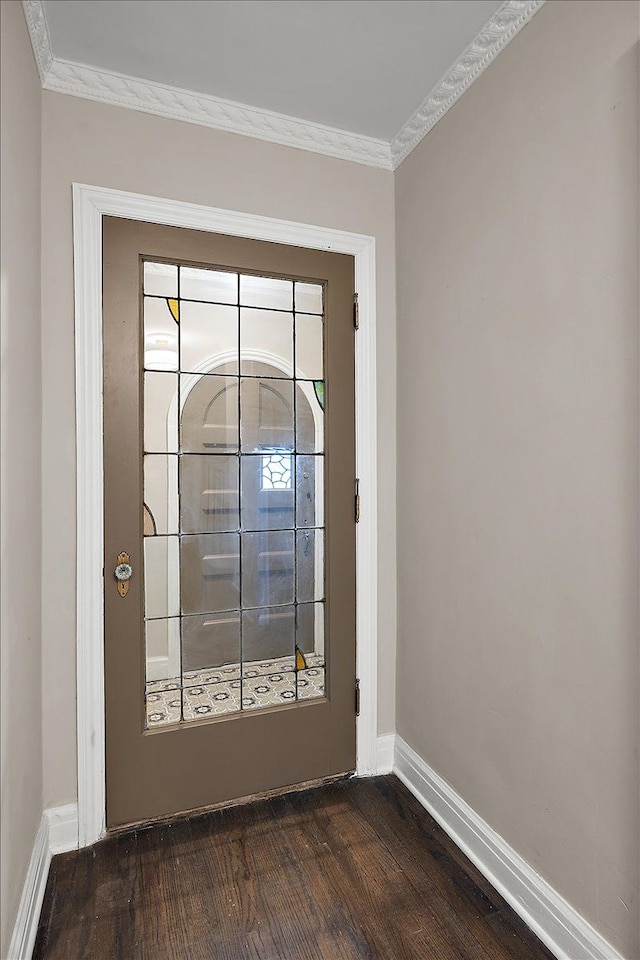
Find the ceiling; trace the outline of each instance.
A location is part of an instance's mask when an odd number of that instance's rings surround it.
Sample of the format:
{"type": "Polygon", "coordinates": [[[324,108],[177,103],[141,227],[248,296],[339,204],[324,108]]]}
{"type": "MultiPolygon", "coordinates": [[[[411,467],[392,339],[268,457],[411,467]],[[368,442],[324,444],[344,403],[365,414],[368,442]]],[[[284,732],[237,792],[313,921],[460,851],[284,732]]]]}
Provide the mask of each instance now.
{"type": "Polygon", "coordinates": [[[391,141],[491,16],[503,5],[495,0],[159,0],[45,0],[44,7],[53,58],[211,95],[385,141],[391,141]]]}

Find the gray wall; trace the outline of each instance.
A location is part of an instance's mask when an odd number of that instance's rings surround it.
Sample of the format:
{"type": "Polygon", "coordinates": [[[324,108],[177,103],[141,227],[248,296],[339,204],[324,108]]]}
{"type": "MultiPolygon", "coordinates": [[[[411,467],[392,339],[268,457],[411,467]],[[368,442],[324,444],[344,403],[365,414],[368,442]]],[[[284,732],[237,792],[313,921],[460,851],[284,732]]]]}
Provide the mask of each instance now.
{"type": "Polygon", "coordinates": [[[21,6],[17,0],[1,3],[1,99],[2,233],[1,302],[2,332],[1,417],[1,595],[1,798],[2,820],[0,844],[2,852],[0,957],[6,956],[42,807],[41,618],[41,528],[40,251],[40,135],[41,89],[21,6]]]}
{"type": "Polygon", "coordinates": [[[48,92],[43,93],[43,300],[48,306],[43,334],[43,355],[47,357],[43,381],[43,473],[48,479],[43,491],[43,666],[45,677],[44,789],[46,806],[76,799],[75,676],[75,598],[73,588],[60,592],[58,573],[62,556],[73,571],[75,562],[75,460],[74,333],[71,183],[75,181],[330,227],[376,236],[379,332],[378,344],[379,524],[379,733],[392,732],[395,718],[394,685],[388,681],[395,673],[395,473],[387,467],[395,458],[395,332],[394,185],[392,173],[218,131],[48,92]]]}
{"type": "Polygon", "coordinates": [[[638,130],[638,3],[551,0],[397,170],[398,388],[398,733],[626,957],[638,958],[638,130]]]}

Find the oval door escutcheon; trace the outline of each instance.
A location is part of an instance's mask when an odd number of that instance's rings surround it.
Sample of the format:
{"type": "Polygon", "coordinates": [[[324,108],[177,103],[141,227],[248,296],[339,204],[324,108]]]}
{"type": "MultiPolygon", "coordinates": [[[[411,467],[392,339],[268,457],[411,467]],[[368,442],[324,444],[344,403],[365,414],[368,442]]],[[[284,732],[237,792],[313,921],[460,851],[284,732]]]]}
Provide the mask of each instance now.
{"type": "Polygon", "coordinates": [[[133,569],[130,563],[130,557],[128,553],[122,551],[117,558],[117,564],[114,573],[117,583],[118,591],[121,597],[125,597],[128,593],[129,583],[133,573],[133,569]]]}

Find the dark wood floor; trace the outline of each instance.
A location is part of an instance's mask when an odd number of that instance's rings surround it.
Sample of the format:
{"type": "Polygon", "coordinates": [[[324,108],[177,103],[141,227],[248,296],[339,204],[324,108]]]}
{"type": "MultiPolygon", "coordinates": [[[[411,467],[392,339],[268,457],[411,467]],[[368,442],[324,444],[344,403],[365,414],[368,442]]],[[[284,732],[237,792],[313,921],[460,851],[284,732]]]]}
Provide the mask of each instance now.
{"type": "Polygon", "coordinates": [[[549,960],[551,955],[394,776],[355,779],[111,837],[88,849],[53,858],[33,960],[277,960],[354,960],[361,957],[388,960],[549,960]]]}

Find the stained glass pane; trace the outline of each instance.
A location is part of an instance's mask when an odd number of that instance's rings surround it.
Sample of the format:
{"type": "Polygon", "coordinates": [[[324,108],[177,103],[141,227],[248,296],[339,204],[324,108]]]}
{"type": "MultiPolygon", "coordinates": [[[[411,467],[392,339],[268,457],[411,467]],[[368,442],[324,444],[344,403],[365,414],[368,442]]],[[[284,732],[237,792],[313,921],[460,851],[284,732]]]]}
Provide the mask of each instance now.
{"type": "Polygon", "coordinates": [[[295,701],[295,606],[244,611],[242,615],[242,637],[243,659],[242,679],[243,709],[251,709],[285,704],[289,701],[295,701]]]}
{"type": "Polygon", "coordinates": [[[176,265],[156,262],[145,262],[144,267],[144,276],[143,287],[145,295],[173,298],[178,297],[178,268],[176,265]]]}
{"type": "Polygon", "coordinates": [[[240,646],[240,612],[236,610],[224,613],[189,616],[182,617],[182,669],[184,686],[189,685],[215,683],[239,678],[240,646]]]}
{"type": "Polygon", "coordinates": [[[242,607],[270,606],[293,603],[294,598],[295,555],[293,531],[263,531],[242,534],[242,607]]]}
{"type": "Polygon", "coordinates": [[[180,529],[182,533],[197,533],[235,531],[239,529],[239,465],[237,456],[186,455],[180,457],[180,529]]]}
{"type": "Polygon", "coordinates": [[[185,720],[192,720],[234,712],[240,709],[241,690],[240,675],[240,614],[238,610],[229,613],[182,617],[182,658],[183,708],[185,720]]]}
{"type": "Polygon", "coordinates": [[[242,375],[291,378],[293,365],[293,314],[280,311],[241,308],[240,315],[241,371],[242,375]]]}
{"type": "Polygon", "coordinates": [[[169,373],[153,372],[144,374],[144,449],[146,453],[178,452],[178,375],[169,373]]]}
{"type": "Polygon", "coordinates": [[[217,454],[237,451],[239,442],[239,414],[238,399],[239,381],[236,377],[202,376],[182,373],[180,379],[181,405],[180,428],[180,452],[217,454]]]}
{"type": "Polygon", "coordinates": [[[165,618],[178,616],[180,612],[180,583],[179,540],[177,536],[159,536],[144,538],[145,606],[145,618],[165,618]]]}
{"type": "Polygon", "coordinates": [[[238,329],[238,312],[237,307],[187,301],[180,304],[180,367],[182,372],[207,373],[216,373],[224,363],[224,373],[237,373],[238,329]]]}
{"type": "Polygon", "coordinates": [[[293,283],[288,280],[258,276],[240,275],[240,302],[242,306],[253,306],[268,309],[291,311],[293,307],[293,283]]]}
{"type": "Polygon", "coordinates": [[[323,287],[319,284],[314,284],[299,282],[295,282],[295,310],[299,312],[314,314],[323,314],[323,287]]]}
{"type": "Polygon", "coordinates": [[[296,456],[296,523],[298,527],[322,527],[324,523],[324,458],[315,456],[296,456]]]}
{"type": "Polygon", "coordinates": [[[181,537],[181,597],[183,614],[226,611],[239,608],[240,592],[239,539],[238,534],[228,533],[185,535],[181,537]]]}
{"type": "Polygon", "coordinates": [[[323,380],[323,322],[321,317],[300,314],[296,314],[295,333],[296,376],[305,380],[323,380]]]}
{"type": "Polygon", "coordinates": [[[294,447],[294,410],[293,393],[294,385],[292,381],[267,379],[253,379],[242,378],[241,383],[241,443],[243,452],[254,452],[279,450],[292,451],[294,447]]]}
{"type": "Polygon", "coordinates": [[[309,381],[297,380],[296,385],[296,450],[300,453],[321,453],[324,449],[324,418],[325,390],[323,381],[309,381]]]}
{"type": "Polygon", "coordinates": [[[187,267],[180,267],[180,297],[187,300],[195,300],[227,304],[238,304],[238,274],[231,272],[225,272],[207,269],[187,267]]]}
{"type": "Polygon", "coordinates": [[[144,297],[144,367],[148,370],[159,370],[176,371],[178,367],[178,315],[177,300],[154,297],[144,297]]]}
{"type": "Polygon", "coordinates": [[[159,535],[178,534],[178,455],[144,455],[144,503],[152,522],[152,535],[159,535]]]}
{"type": "Polygon", "coordinates": [[[297,660],[297,693],[298,699],[311,699],[325,696],[325,658],[324,603],[304,603],[297,606],[297,638],[299,653],[297,660]]]}
{"type": "Polygon", "coordinates": [[[296,536],[296,599],[299,603],[320,600],[324,599],[325,584],[324,571],[324,531],[320,529],[298,529],[296,536]]]}

